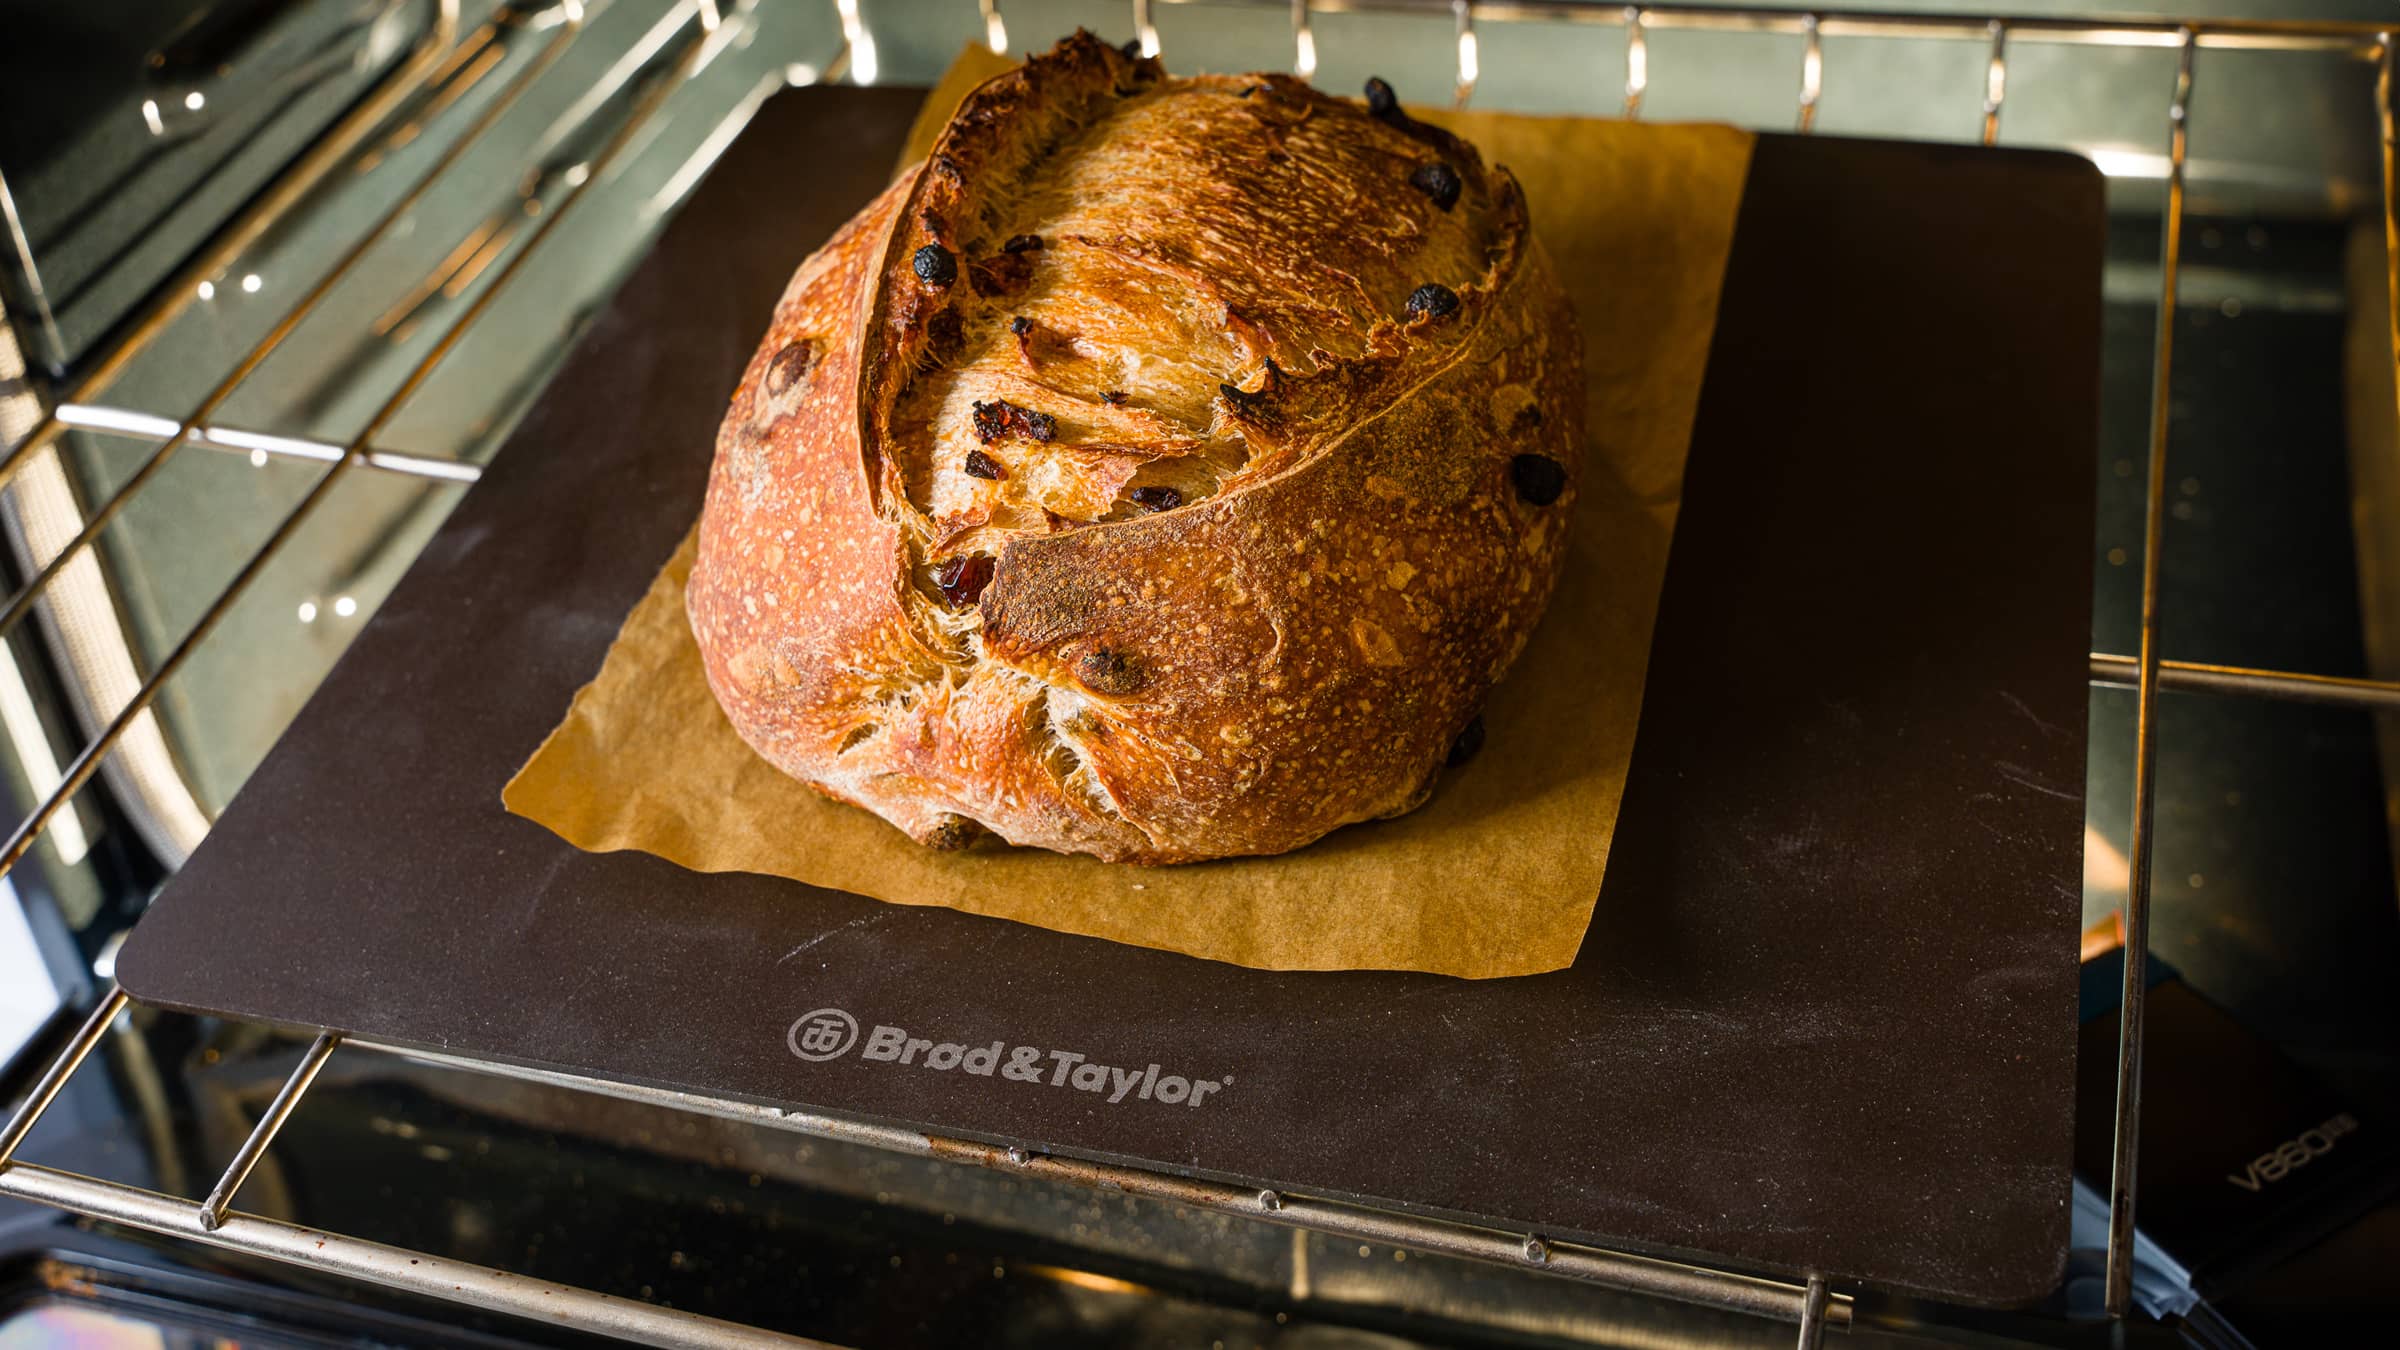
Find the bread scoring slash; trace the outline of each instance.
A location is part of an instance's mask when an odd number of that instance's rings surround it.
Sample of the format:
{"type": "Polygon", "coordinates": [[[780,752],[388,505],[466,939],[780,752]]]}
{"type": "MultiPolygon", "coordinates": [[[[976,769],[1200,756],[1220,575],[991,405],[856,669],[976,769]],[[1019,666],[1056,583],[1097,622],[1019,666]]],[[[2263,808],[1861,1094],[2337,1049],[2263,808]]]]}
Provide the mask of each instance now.
{"type": "Polygon", "coordinates": [[[798,269],[720,428],[687,606],[713,691],[743,739],[781,770],[943,849],[981,838],[1146,864],[1287,851],[1351,822],[1404,814],[1426,800],[1447,757],[1480,742],[1479,708],[1523,647],[1555,585],[1582,470],[1582,355],[1575,324],[1512,178],[1452,135],[1409,118],[1380,80],[1362,104],[1274,75],[1180,79],[1081,33],[967,96],[931,153],[798,269]]]}

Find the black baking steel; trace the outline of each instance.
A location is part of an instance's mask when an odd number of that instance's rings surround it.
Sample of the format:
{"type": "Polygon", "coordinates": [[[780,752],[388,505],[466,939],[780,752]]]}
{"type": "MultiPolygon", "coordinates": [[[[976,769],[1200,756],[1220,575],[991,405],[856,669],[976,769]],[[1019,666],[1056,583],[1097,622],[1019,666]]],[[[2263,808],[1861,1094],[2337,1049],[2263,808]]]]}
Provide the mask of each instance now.
{"type": "Polygon", "coordinates": [[[886,181],[918,95],[846,89],[792,91],[768,103],[584,338],[541,400],[126,945],[118,975],[142,1001],[829,1112],[1768,1270],[1992,1303],[2029,1300],[2053,1286],[2067,1242],[2103,188],[2090,165],[2060,155],[1784,137],[1760,140],[1738,225],[1614,852],[1581,960],[1568,972],[1488,983],[1392,973],[1271,974],[748,875],[698,875],[644,854],[585,855],[500,807],[500,790],[595,671],[621,620],[695,516],[725,400],[792,266],[886,181]],[[795,1018],[829,1005],[934,1041],[1033,1046],[1230,1083],[1196,1108],[862,1060],[801,1061],[786,1045],[795,1018]]]}

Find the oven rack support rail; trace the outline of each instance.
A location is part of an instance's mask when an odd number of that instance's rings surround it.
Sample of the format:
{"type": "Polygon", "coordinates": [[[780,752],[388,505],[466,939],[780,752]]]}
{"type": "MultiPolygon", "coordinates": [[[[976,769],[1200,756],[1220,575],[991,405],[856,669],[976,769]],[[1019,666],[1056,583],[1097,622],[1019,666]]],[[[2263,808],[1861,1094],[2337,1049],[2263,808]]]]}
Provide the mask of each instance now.
{"type": "MultiPolygon", "coordinates": [[[[669,0],[658,70],[580,178],[432,345],[358,436],[344,444],[223,425],[216,412],[584,29],[584,0],[506,6],[462,36],[458,0],[428,0],[433,20],[420,44],[193,258],[0,459],[3,487],[75,428],[149,441],[150,456],[0,608],[0,637],[20,622],[64,568],[183,445],[325,465],[323,473],[0,848],[0,877],[16,864],[327,494],[352,468],[471,483],[480,473],[472,462],[379,449],[375,440],[519,271],[523,262],[680,88],[753,21],[746,5],[724,15],[715,0],[669,0]],[[410,188],[189,411],[177,418],[100,402],[111,384],[174,322],[195,292],[300,205],[333,168],[350,161],[419,94],[456,72],[469,48],[541,26],[552,35],[410,188]]],[[[1681,5],[1605,7],[1560,0],[1162,0],[1210,7],[1289,8],[1296,74],[1315,72],[1314,13],[1453,15],[1456,101],[1467,103],[1481,78],[1476,22],[1572,22],[1625,29],[1621,115],[1638,119],[1651,86],[1647,34],[1678,29],[1801,39],[1793,127],[1810,133],[1825,85],[1825,37],[1909,38],[1978,44],[1988,53],[1974,103],[1983,145],[1998,142],[2011,43],[2174,50],[2178,59],[2165,110],[2167,188],[2148,437],[2140,639],[2136,654],[2093,653],[2091,682],[2136,690],[2135,776],[2125,917],[2126,973],[2119,1032],[2105,1306],[2120,1318],[2130,1306],[2154,810],[2158,695],[2168,690],[2400,711],[2400,682],[2166,660],[2158,643],[2169,401],[2195,56],[2200,49],[2314,53],[2375,64],[2372,114],[2378,131],[2393,361],[2400,368],[2400,140],[2395,133],[2400,24],[1942,15],[1681,5]]],[[[232,1198],[341,1040],[321,1033],[210,1195],[201,1203],[14,1160],[15,1149],[129,1002],[113,986],[0,1131],[0,1195],[461,1303],[659,1346],[806,1346],[812,1342],[233,1211],[232,1198]]],[[[1199,1206],[1279,1224],[1541,1270],[1558,1276],[1796,1323],[1803,1348],[1850,1321],[1853,1303],[1816,1275],[1802,1285],[1134,1168],[1087,1163],[721,1099],[377,1046],[418,1060],[1199,1206]]],[[[873,38],[855,0],[834,0],[842,46],[807,79],[873,78],[873,38]]],[[[1150,0],[1132,0],[1134,32],[1146,53],[1162,50],[1150,0]]],[[[991,46],[1007,45],[1002,0],[977,0],[991,46]]]]}

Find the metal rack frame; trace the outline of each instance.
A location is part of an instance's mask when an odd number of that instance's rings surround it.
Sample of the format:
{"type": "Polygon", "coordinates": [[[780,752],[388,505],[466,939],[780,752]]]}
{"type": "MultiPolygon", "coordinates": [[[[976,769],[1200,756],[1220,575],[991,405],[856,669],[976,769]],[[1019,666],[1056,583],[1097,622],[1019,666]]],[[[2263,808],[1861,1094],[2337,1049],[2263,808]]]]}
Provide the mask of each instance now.
{"type": "MultiPolygon", "coordinates": [[[[2400,682],[2166,660],[2160,652],[2160,583],[2173,348],[2195,53],[2204,48],[2332,54],[2373,61],[2394,362],[2400,367],[2400,143],[2395,136],[2400,22],[2149,21],[1683,6],[1605,8],[1553,0],[1165,0],[1222,7],[1289,8],[1296,74],[1314,74],[1316,13],[1453,14],[1457,102],[1467,103],[1481,78],[1476,22],[1572,22],[1625,28],[1622,115],[1638,119],[1650,86],[1647,34],[1686,29],[1800,38],[1793,126],[1810,133],[1825,86],[1824,37],[1908,37],[1981,44],[1988,55],[1976,103],[1982,144],[1997,143],[2012,42],[2174,50],[2179,56],[2167,103],[2166,207],[2149,421],[2139,647],[2135,655],[2092,654],[2091,682],[2136,690],[2135,761],[2106,1287],[2107,1312],[2122,1318],[2130,1303],[2157,752],[2157,697],[2167,689],[2400,711],[2400,682]]],[[[154,442],[149,458],[0,609],[0,638],[21,621],[56,576],[184,444],[327,466],[145,682],[74,760],[58,785],[0,844],[0,877],[14,866],[339,479],[355,468],[466,482],[480,472],[468,462],[381,450],[373,443],[591,185],[602,177],[676,89],[720,48],[731,28],[713,0],[674,0],[681,49],[551,211],[447,327],[355,438],[344,445],[216,425],[215,412],[574,40],[584,24],[581,0],[559,0],[557,31],[408,190],[193,408],[177,419],[96,401],[205,283],[293,208],[459,50],[457,0],[432,0],[435,22],[427,40],[187,265],[0,462],[3,486],[68,429],[93,429],[154,442]]],[[[235,1195],[341,1041],[321,1033],[202,1202],[13,1160],[17,1146],[129,1003],[113,986],[0,1131],[0,1195],[478,1307],[656,1345],[726,1347],[816,1343],[233,1211],[235,1195]]],[[[1547,1271],[1566,1278],[1795,1322],[1804,1348],[1851,1321],[1852,1301],[1815,1276],[1802,1285],[1307,1198],[1196,1181],[1146,1169],[1080,1162],[819,1115],[373,1045],[385,1053],[782,1129],[1153,1197],[1298,1228],[1547,1271]]],[[[834,0],[844,38],[823,77],[872,76],[872,40],[855,0],[834,0]]],[[[1150,0],[1132,0],[1133,29],[1145,53],[1161,50],[1150,0]]],[[[1007,43],[1001,0],[977,0],[991,46],[1007,43]]]]}

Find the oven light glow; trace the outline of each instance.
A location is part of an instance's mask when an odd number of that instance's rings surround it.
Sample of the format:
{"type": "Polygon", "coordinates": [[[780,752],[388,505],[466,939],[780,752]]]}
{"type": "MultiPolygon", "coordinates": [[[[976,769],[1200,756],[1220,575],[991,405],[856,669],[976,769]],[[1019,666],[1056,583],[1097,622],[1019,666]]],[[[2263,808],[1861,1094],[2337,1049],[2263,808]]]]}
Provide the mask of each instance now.
{"type": "Polygon", "coordinates": [[[2171,172],[2172,162],[2167,155],[2123,147],[2109,146],[2087,147],[2085,154],[2110,178],[2125,178],[2166,179],[2171,172]]]}
{"type": "Polygon", "coordinates": [[[266,451],[260,448],[254,448],[249,453],[249,461],[253,468],[263,469],[269,461],[269,457],[266,451]]]}
{"type": "Polygon", "coordinates": [[[851,77],[854,84],[862,86],[874,84],[879,77],[879,63],[873,35],[867,29],[860,16],[857,0],[835,0],[844,38],[849,50],[851,77]]]}
{"type": "Polygon", "coordinates": [[[241,289],[246,293],[257,293],[263,287],[263,279],[259,274],[251,273],[243,276],[240,283],[241,289]]]}
{"type": "Polygon", "coordinates": [[[298,607],[298,616],[301,623],[308,624],[315,622],[319,613],[318,605],[313,601],[302,601],[298,607]]]}
{"type": "Polygon", "coordinates": [[[1624,13],[1627,35],[1625,91],[1628,116],[1637,112],[1647,89],[1648,78],[1645,15],[1638,7],[1628,6],[1624,13]]]}
{"type": "Polygon", "coordinates": [[[335,616],[345,618],[351,617],[356,614],[358,606],[354,597],[345,594],[336,598],[333,605],[335,616]]]}
{"type": "Polygon", "coordinates": [[[206,103],[205,94],[196,90],[187,94],[184,100],[184,105],[188,110],[196,112],[202,110],[206,103]]]}
{"type": "Polygon", "coordinates": [[[213,300],[215,293],[215,288],[212,281],[202,280],[196,288],[198,298],[203,302],[213,300]]]}
{"type": "Polygon", "coordinates": [[[2130,871],[2128,859],[2111,841],[2087,824],[2084,839],[2084,888],[2087,894],[2109,898],[2112,903],[2121,904],[2129,887],[2130,871]]]}
{"type": "Polygon", "coordinates": [[[1151,0],[1133,0],[1133,18],[1138,44],[1137,49],[1143,58],[1153,58],[1159,55],[1161,48],[1160,39],[1151,14],[1151,0]]]}

